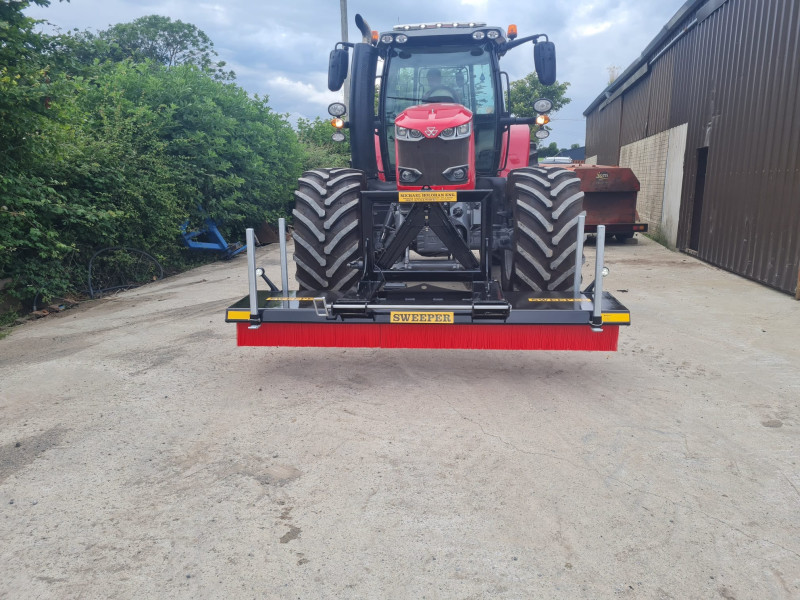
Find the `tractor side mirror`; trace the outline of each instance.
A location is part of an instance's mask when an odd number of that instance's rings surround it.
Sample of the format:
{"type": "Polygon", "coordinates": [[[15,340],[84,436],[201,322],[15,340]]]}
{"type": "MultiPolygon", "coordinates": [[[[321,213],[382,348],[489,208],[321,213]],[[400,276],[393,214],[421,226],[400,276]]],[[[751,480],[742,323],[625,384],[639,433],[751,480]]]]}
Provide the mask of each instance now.
{"type": "Polygon", "coordinates": [[[340,90],[347,76],[348,70],[348,50],[345,48],[335,48],[330,54],[328,76],[328,86],[329,90],[334,91],[340,90]]]}
{"type": "Polygon", "coordinates": [[[556,61],[555,46],[553,42],[546,41],[544,42],[539,42],[534,45],[534,59],[535,67],[539,81],[544,85],[552,85],[556,80],[556,61]]]}

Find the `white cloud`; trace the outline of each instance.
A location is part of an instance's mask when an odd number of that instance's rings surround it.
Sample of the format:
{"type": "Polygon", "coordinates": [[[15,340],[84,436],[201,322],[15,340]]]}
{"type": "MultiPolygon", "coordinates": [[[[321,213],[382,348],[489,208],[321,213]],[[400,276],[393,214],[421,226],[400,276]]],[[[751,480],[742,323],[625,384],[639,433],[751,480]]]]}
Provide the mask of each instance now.
{"type": "Polygon", "coordinates": [[[277,76],[268,80],[268,88],[277,88],[285,97],[294,98],[299,102],[326,105],[339,99],[339,93],[326,90],[320,90],[310,84],[290,79],[284,76],[277,76]]]}
{"type": "Polygon", "coordinates": [[[215,4],[201,3],[198,8],[205,13],[212,22],[222,26],[230,26],[233,24],[230,16],[225,7],[219,4],[215,4]]]}
{"type": "Polygon", "coordinates": [[[574,14],[575,18],[583,18],[591,15],[598,7],[598,2],[581,2],[574,7],[574,14]]]}
{"type": "Polygon", "coordinates": [[[611,28],[614,24],[610,21],[604,21],[606,22],[588,24],[575,27],[573,34],[570,36],[574,39],[593,36],[603,32],[611,28]]]}

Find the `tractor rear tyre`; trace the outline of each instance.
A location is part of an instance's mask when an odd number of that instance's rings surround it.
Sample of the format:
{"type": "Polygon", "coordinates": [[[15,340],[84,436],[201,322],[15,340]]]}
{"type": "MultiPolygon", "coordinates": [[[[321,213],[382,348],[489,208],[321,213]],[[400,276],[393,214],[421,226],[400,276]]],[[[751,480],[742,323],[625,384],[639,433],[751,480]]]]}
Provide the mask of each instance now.
{"type": "Polygon", "coordinates": [[[365,175],[361,170],[343,169],[316,169],[304,172],[298,181],[298,188],[295,192],[294,231],[296,273],[295,277],[300,289],[326,291],[347,290],[356,283],[358,271],[347,265],[360,257],[361,247],[360,214],[361,193],[366,187],[365,175]]]}
{"type": "Polygon", "coordinates": [[[580,181],[572,171],[559,168],[526,167],[511,171],[508,177],[507,192],[515,220],[513,266],[511,282],[515,290],[539,292],[546,291],[564,292],[573,290],[578,217],[583,209],[583,193],[580,189],[580,181]]]}

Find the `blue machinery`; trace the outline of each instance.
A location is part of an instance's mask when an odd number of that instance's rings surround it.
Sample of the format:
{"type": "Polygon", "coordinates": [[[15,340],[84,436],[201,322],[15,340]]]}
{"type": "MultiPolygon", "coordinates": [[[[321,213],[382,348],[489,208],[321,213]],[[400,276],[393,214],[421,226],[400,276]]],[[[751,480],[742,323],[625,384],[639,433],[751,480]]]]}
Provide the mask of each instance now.
{"type": "Polygon", "coordinates": [[[204,219],[204,229],[188,232],[189,222],[188,218],[181,226],[181,231],[182,237],[188,248],[195,250],[205,250],[216,251],[224,253],[224,258],[229,259],[246,250],[247,247],[239,242],[231,244],[228,244],[217,227],[215,222],[210,218],[204,219]]]}

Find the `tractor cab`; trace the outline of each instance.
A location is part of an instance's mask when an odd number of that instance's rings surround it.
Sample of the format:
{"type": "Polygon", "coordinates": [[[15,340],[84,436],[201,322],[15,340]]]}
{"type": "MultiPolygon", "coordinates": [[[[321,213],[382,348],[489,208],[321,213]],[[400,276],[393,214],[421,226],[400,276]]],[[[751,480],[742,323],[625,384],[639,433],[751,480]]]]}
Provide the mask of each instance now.
{"type": "MultiPolygon", "coordinates": [[[[515,25],[506,30],[477,22],[464,22],[399,25],[384,33],[371,32],[364,20],[357,16],[357,22],[369,44],[337,44],[330,57],[329,88],[334,91],[340,89],[347,74],[349,49],[353,48],[350,90],[350,119],[341,123],[350,127],[353,167],[364,171],[368,179],[377,178],[387,182],[396,181],[398,187],[472,189],[478,176],[499,176],[508,161],[509,129],[515,125],[526,126],[517,132],[517,145],[528,151],[530,135],[527,125],[534,122],[534,118],[514,118],[508,113],[504,97],[508,89],[508,76],[500,70],[499,60],[508,50],[529,41],[534,43],[535,60],[540,80],[547,84],[555,81],[555,53],[553,44],[542,34],[517,39],[515,25]],[[460,113],[468,118],[467,122],[452,127],[454,109],[447,104],[461,106],[460,113]],[[414,154],[413,162],[429,164],[428,172],[403,164],[407,153],[414,154]],[[458,146],[469,146],[469,160],[457,166],[446,161],[456,162],[466,151],[458,146]],[[452,173],[464,174],[463,179],[452,179],[452,173]],[[450,178],[442,173],[447,169],[452,169],[450,178]],[[404,127],[404,121],[420,127],[404,127]],[[379,60],[382,64],[381,73],[376,72],[379,60]],[[377,114],[373,111],[377,94],[377,114]]],[[[348,108],[338,103],[331,113],[341,117],[348,108]]]]}
{"type": "MultiPolygon", "coordinates": [[[[447,143],[468,145],[472,137],[474,156],[470,156],[470,173],[473,184],[477,174],[495,175],[500,160],[501,142],[499,118],[504,110],[497,49],[505,39],[502,30],[490,28],[494,39],[486,39],[485,29],[470,27],[446,29],[455,33],[443,35],[435,30],[416,36],[405,33],[383,33],[378,48],[384,58],[378,109],[381,169],[388,181],[397,179],[399,186],[410,182],[403,181],[403,172],[397,172],[397,146],[415,142],[417,138],[397,136],[397,128],[409,130],[396,121],[417,113],[432,123],[422,130],[423,137],[430,126],[437,129],[438,142],[428,153],[435,155],[442,154],[440,147],[447,143]],[[462,128],[451,133],[448,121],[453,113],[453,108],[441,105],[455,104],[462,106],[461,113],[469,118],[462,128]],[[481,39],[472,38],[472,33],[484,33],[481,39]]],[[[436,172],[437,179],[442,180],[441,172],[436,172]]],[[[411,136],[419,130],[410,128],[411,136]]],[[[447,185],[447,179],[438,185],[447,185]]],[[[457,180],[448,182],[459,185],[457,180]]]]}

